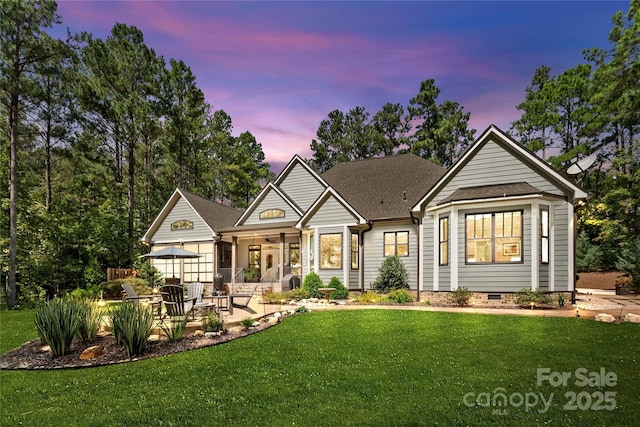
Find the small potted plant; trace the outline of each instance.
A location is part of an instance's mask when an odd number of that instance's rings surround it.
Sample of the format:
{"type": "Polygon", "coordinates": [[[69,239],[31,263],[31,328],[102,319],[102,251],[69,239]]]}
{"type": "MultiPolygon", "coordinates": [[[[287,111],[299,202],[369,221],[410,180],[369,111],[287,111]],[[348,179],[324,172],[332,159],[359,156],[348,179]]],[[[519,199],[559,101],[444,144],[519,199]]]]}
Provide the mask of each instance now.
{"type": "Polygon", "coordinates": [[[258,282],[259,280],[259,274],[257,269],[253,268],[249,268],[244,271],[244,278],[246,282],[258,282]]]}

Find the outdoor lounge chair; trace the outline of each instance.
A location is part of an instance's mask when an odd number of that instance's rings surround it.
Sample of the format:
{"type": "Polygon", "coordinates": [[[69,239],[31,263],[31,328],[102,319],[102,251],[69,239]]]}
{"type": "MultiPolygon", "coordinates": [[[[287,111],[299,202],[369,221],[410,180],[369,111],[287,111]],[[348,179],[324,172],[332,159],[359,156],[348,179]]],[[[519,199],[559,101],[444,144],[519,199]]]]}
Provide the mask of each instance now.
{"type": "Polygon", "coordinates": [[[124,293],[123,298],[124,301],[131,301],[134,305],[138,305],[142,301],[146,302],[153,307],[157,307],[158,316],[160,315],[161,309],[161,300],[159,295],[138,295],[132,285],[128,284],[121,284],[124,293]]]}
{"type": "Polygon", "coordinates": [[[204,284],[200,282],[192,282],[187,284],[187,294],[189,299],[195,298],[194,310],[200,309],[204,309],[208,314],[215,305],[215,304],[203,301],[204,293],[204,284]]]}
{"type": "Polygon", "coordinates": [[[247,293],[243,294],[230,294],[229,297],[231,305],[237,307],[242,308],[246,308],[251,300],[257,288],[261,284],[257,283],[252,286],[251,291],[247,293]]]}
{"type": "Polygon", "coordinates": [[[174,285],[165,285],[160,288],[160,293],[162,297],[162,302],[164,303],[166,310],[166,315],[170,317],[181,316],[186,316],[190,314],[193,316],[193,312],[195,305],[196,297],[185,297],[183,287],[174,285]]]}

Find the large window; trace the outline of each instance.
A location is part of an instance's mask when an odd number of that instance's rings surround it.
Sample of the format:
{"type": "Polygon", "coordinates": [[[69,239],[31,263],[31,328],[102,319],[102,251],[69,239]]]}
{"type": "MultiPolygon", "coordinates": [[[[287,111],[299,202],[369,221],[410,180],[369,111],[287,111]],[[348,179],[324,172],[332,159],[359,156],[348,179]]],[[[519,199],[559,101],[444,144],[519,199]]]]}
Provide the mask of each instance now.
{"type": "Polygon", "coordinates": [[[354,270],[359,268],[359,237],[358,233],[352,233],[351,236],[351,269],[355,269],[354,270]]]}
{"type": "Polygon", "coordinates": [[[476,214],[466,215],[466,263],[501,263],[522,262],[522,211],[476,214]]]}
{"type": "Polygon", "coordinates": [[[549,213],[548,209],[542,209],[541,212],[541,263],[545,264],[549,262],[549,213]]]}
{"type": "Polygon", "coordinates": [[[342,234],[322,234],[320,237],[320,269],[342,269],[342,234]]]}
{"type": "Polygon", "coordinates": [[[448,253],[449,231],[449,225],[448,217],[444,217],[439,219],[439,265],[448,265],[448,253]]]}
{"type": "Polygon", "coordinates": [[[385,232],[384,235],[384,257],[395,256],[404,257],[409,255],[409,232],[385,232]]]}

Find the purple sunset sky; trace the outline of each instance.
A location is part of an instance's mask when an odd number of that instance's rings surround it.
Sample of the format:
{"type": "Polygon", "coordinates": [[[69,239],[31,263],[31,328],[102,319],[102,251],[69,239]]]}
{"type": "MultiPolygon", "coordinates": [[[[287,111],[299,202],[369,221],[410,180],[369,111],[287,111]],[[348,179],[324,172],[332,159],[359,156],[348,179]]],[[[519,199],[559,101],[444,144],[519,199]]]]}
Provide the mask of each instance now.
{"type": "Polygon", "coordinates": [[[521,115],[515,106],[522,101],[535,69],[543,65],[550,66],[554,75],[583,62],[582,49],[594,47],[609,48],[608,35],[612,27],[611,16],[618,10],[627,11],[630,3],[623,1],[589,2],[510,2],[506,1],[440,2],[338,2],[100,1],[58,1],[62,24],[52,33],[62,36],[66,27],[73,33],[87,31],[99,38],[106,38],[116,21],[138,27],[144,34],[146,43],[167,61],[171,58],[182,60],[190,67],[213,110],[223,109],[232,117],[235,136],[248,129],[262,145],[268,161],[277,174],[295,153],[307,159],[311,156],[310,145],[320,123],[334,109],[346,110],[363,105],[372,116],[387,102],[399,103],[406,107],[423,80],[433,78],[441,91],[439,102],[450,100],[458,102],[471,114],[470,126],[481,132],[492,123],[505,130],[521,115]]]}

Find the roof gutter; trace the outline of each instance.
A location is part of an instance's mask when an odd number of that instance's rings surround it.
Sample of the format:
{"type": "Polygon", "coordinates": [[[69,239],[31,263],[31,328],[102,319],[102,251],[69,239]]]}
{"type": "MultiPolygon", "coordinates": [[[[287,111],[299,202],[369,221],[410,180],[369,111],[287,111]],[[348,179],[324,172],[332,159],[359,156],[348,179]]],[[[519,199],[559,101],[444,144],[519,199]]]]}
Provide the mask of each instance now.
{"type": "Polygon", "coordinates": [[[373,226],[371,221],[367,221],[368,228],[360,232],[359,245],[359,254],[360,263],[359,276],[359,280],[361,287],[361,292],[363,293],[365,292],[364,273],[364,233],[365,233],[371,230],[373,226]]]}

